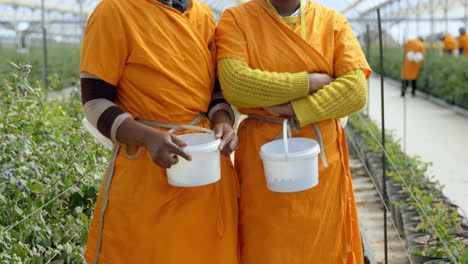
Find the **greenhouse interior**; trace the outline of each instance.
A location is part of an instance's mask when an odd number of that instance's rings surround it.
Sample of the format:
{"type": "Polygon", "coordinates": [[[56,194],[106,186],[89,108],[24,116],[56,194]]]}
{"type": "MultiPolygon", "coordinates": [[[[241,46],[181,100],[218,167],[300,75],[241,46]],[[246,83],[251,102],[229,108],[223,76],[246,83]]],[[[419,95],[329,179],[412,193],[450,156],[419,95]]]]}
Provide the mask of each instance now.
{"type": "Polygon", "coordinates": [[[468,263],[468,33],[468,0],[39,0],[0,0],[0,264],[39,263],[246,264],[395,264],[468,263]]]}

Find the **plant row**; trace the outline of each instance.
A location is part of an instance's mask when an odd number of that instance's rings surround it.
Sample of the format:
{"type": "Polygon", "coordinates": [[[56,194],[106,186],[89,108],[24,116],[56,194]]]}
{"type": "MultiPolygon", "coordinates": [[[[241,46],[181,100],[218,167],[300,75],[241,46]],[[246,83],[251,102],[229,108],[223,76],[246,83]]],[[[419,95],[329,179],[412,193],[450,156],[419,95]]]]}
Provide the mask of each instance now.
{"type": "MultiPolygon", "coordinates": [[[[425,175],[430,164],[423,162],[417,157],[410,157],[402,152],[399,144],[390,133],[386,133],[386,145],[385,149],[386,169],[385,191],[388,198],[387,206],[390,210],[393,221],[396,225],[399,235],[406,238],[406,247],[412,261],[416,264],[444,262],[468,264],[468,220],[459,214],[459,208],[448,199],[443,193],[443,186],[437,181],[425,175]]],[[[383,195],[383,154],[381,140],[381,130],[361,112],[350,118],[349,132],[348,136],[352,137],[357,146],[357,152],[364,160],[371,173],[371,177],[376,184],[379,192],[383,195]]]]}
{"type": "MultiPolygon", "coordinates": [[[[428,49],[426,57],[421,66],[421,70],[417,84],[417,89],[426,93],[432,96],[443,100],[450,104],[456,105],[463,108],[468,109],[468,56],[462,56],[456,57],[448,55],[443,55],[437,54],[428,49]]],[[[400,76],[404,58],[403,49],[388,47],[384,49],[384,70],[385,76],[389,77],[395,80],[400,80],[400,76]]],[[[373,70],[379,73],[380,69],[379,53],[377,48],[372,47],[368,56],[368,60],[373,70]]]]}
{"type": "MultiPolygon", "coordinates": [[[[56,44],[48,47],[48,73],[47,77],[49,81],[49,86],[53,89],[60,89],[76,85],[79,79],[78,72],[79,72],[80,54],[79,46],[75,45],[62,45],[56,44]]],[[[17,54],[14,48],[6,46],[4,47],[0,47],[0,58],[2,58],[2,62],[0,64],[0,76],[2,77],[10,74],[11,68],[9,62],[13,62],[17,64],[22,63],[31,65],[34,70],[30,74],[30,78],[35,81],[42,81],[42,69],[43,59],[42,48],[38,47],[32,47],[28,49],[28,53],[24,54],[17,54]]]]}
{"type": "Polygon", "coordinates": [[[87,134],[81,126],[83,116],[79,92],[76,88],[69,96],[62,99],[53,98],[42,87],[32,84],[29,80],[31,66],[11,64],[12,72],[4,77],[0,86],[0,263],[45,263],[50,260],[62,260],[66,263],[81,263],[90,219],[102,176],[108,159],[108,153],[87,134]]]}

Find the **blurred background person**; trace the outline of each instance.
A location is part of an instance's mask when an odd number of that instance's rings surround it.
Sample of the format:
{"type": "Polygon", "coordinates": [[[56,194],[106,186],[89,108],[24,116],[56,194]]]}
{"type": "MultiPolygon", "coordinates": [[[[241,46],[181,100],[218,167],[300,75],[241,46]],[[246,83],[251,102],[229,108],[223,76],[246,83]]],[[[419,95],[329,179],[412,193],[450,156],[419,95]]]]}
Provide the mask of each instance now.
{"type": "Polygon", "coordinates": [[[406,42],[404,48],[405,56],[404,63],[402,69],[401,75],[402,83],[402,87],[401,96],[404,97],[409,83],[411,80],[412,88],[412,95],[415,96],[417,81],[419,75],[421,62],[423,61],[425,55],[424,40],[422,37],[415,39],[411,39],[406,42]]]}
{"type": "Polygon", "coordinates": [[[466,34],[466,29],[465,27],[461,27],[459,30],[460,35],[459,40],[459,54],[464,55],[468,55],[468,34],[466,34]]]}
{"type": "Polygon", "coordinates": [[[454,52],[458,52],[458,44],[456,39],[450,34],[441,34],[440,36],[440,40],[444,42],[444,47],[443,49],[444,53],[452,55],[456,53],[454,52]]]}

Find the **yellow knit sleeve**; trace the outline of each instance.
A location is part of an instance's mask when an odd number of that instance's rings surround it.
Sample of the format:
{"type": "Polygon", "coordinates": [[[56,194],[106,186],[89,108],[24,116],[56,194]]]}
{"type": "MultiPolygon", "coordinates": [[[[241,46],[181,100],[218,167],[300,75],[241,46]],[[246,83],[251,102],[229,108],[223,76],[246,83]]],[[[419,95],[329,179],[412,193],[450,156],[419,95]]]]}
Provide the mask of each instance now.
{"type": "Polygon", "coordinates": [[[218,60],[218,75],[223,93],[226,100],[233,105],[244,108],[253,108],[264,107],[282,104],[304,97],[309,94],[309,82],[307,72],[291,73],[278,73],[251,69],[248,65],[241,61],[229,58],[218,60]]]}
{"type": "Polygon", "coordinates": [[[298,121],[301,127],[323,120],[347,116],[356,112],[364,107],[367,101],[367,86],[366,77],[363,70],[358,69],[340,75],[336,80],[318,91],[303,98],[295,100],[291,102],[298,121]]]}

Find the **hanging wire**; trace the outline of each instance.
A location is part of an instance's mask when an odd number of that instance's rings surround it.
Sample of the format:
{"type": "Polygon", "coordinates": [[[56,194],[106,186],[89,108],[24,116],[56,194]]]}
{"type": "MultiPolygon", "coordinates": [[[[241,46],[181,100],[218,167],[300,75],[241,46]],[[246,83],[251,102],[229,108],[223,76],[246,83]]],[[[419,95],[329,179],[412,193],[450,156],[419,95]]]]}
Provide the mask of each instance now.
{"type": "MultiPolygon", "coordinates": [[[[367,174],[371,180],[376,191],[386,211],[391,215],[391,213],[385,201],[383,196],[379,190],[377,184],[372,176],[372,174],[366,164],[365,159],[360,152],[355,141],[353,137],[350,137],[350,141],[358,156],[365,169],[367,174]]],[[[393,227],[395,230],[404,250],[406,255],[408,258],[410,262],[410,264],[413,264],[410,257],[403,238],[401,236],[398,231],[398,229],[392,217],[390,217],[391,222],[393,227]]],[[[345,130],[349,133],[351,131],[348,129],[345,130]]],[[[355,134],[351,132],[350,134],[355,134]]]]}
{"type": "MultiPolygon", "coordinates": [[[[454,255],[448,246],[446,241],[442,239],[442,237],[435,227],[434,223],[433,223],[420,203],[405,180],[398,169],[393,161],[390,156],[383,147],[381,143],[374,134],[368,124],[369,121],[366,121],[362,116],[360,112],[357,113],[357,115],[362,123],[365,125],[371,136],[381,149],[387,158],[390,164],[394,169],[400,179],[405,186],[410,195],[414,200],[421,211],[423,215],[428,222],[435,233],[440,239],[450,258],[454,260],[458,259],[454,255]]],[[[455,249],[456,255],[460,256],[460,252],[455,249]]],[[[411,170],[412,174],[415,172],[411,170]]]]}
{"type": "MultiPolygon", "coordinates": [[[[57,252],[45,263],[48,264],[57,256],[57,255],[61,253],[61,250],[57,250],[57,252]]],[[[78,234],[76,234],[70,238],[65,244],[67,244],[72,240],[77,237],[78,237],[78,234]]]]}
{"type": "Polygon", "coordinates": [[[34,211],[19,221],[14,224],[9,226],[4,230],[3,230],[1,234],[3,234],[11,230],[17,226],[18,225],[25,221],[35,214],[40,211],[47,206],[63,195],[68,192],[79,183],[75,183],[67,189],[52,199],[50,200],[39,208],[34,211]]]}

